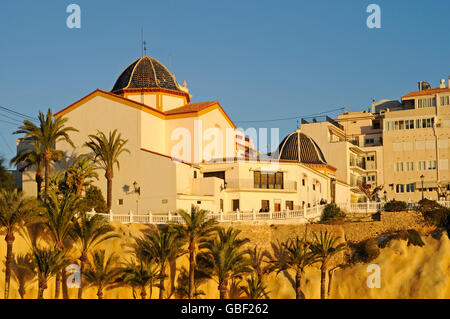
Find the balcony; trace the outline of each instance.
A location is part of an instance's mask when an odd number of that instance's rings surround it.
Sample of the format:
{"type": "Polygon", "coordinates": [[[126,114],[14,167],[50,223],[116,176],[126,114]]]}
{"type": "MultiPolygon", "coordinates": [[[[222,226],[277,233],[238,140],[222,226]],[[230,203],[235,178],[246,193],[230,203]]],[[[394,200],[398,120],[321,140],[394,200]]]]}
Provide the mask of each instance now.
{"type": "Polygon", "coordinates": [[[254,179],[227,179],[225,185],[225,189],[241,190],[245,189],[269,191],[282,191],[295,192],[297,189],[297,182],[288,180],[283,181],[283,184],[272,184],[267,187],[260,187],[260,185],[255,185],[254,179]]]}

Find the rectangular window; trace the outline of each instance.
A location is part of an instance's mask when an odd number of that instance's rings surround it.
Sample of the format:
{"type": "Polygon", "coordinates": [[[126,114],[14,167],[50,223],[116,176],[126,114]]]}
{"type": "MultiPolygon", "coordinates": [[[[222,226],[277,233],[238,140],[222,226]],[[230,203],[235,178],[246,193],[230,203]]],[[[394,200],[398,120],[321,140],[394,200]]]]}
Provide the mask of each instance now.
{"type": "Polygon", "coordinates": [[[409,192],[410,193],[415,191],[415,184],[413,183],[411,184],[407,184],[406,187],[406,192],[409,192]]]}
{"type": "Polygon", "coordinates": [[[236,211],[240,209],[239,207],[240,207],[239,203],[240,205],[239,199],[233,199],[232,201],[232,205],[233,211],[236,211]]]}
{"type": "Polygon", "coordinates": [[[293,201],[286,201],[286,209],[289,210],[293,210],[293,201]]]}
{"type": "Polygon", "coordinates": [[[418,170],[421,171],[426,170],[426,162],[424,161],[419,161],[418,164],[418,170]]]}
{"type": "Polygon", "coordinates": [[[403,162],[397,162],[396,165],[396,171],[398,172],[402,172],[403,170],[403,162]]]}
{"type": "Polygon", "coordinates": [[[435,170],[436,168],[436,161],[434,160],[430,160],[432,161],[428,161],[428,170],[435,170]]]}
{"type": "Polygon", "coordinates": [[[404,193],[404,184],[397,184],[396,187],[396,193],[404,193]]]}
{"type": "Polygon", "coordinates": [[[284,188],[283,177],[283,172],[272,173],[266,172],[255,171],[254,174],[254,188],[271,189],[282,189],[284,188]]]}
{"type": "Polygon", "coordinates": [[[261,211],[264,212],[269,212],[270,204],[269,200],[262,200],[261,203],[261,211]]]}
{"type": "Polygon", "coordinates": [[[413,171],[414,169],[414,162],[406,162],[406,171],[413,171]]]}

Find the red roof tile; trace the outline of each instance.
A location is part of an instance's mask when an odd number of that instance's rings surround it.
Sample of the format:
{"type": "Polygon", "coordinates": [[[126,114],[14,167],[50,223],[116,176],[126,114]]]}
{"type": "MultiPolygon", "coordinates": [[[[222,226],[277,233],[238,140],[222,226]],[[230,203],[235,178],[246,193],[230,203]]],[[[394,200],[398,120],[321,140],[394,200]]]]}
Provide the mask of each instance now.
{"type": "Polygon", "coordinates": [[[450,88],[433,88],[435,89],[430,89],[419,91],[417,91],[411,92],[401,97],[403,98],[401,99],[406,98],[418,96],[430,95],[438,93],[449,92],[450,92],[450,88]]]}
{"type": "Polygon", "coordinates": [[[211,101],[209,102],[204,102],[187,104],[183,106],[170,110],[163,112],[166,114],[178,114],[183,113],[198,112],[208,107],[218,103],[217,101],[211,101]]]}

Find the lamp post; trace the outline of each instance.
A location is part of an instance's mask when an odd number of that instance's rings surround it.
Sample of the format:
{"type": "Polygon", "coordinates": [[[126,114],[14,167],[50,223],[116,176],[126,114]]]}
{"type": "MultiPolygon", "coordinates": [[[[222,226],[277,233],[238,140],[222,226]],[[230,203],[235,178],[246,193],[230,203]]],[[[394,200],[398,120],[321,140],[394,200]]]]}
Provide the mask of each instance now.
{"type": "Polygon", "coordinates": [[[139,213],[139,197],[141,193],[141,189],[137,182],[135,181],[133,182],[134,192],[138,194],[138,196],[136,200],[137,206],[137,208],[136,215],[140,214],[139,213]]]}
{"type": "Polygon", "coordinates": [[[420,177],[421,181],[422,195],[422,201],[424,198],[424,186],[423,188],[424,181],[424,177],[423,173],[420,177]]]}
{"type": "Polygon", "coordinates": [[[383,192],[384,196],[384,202],[388,201],[387,200],[387,191],[386,190],[383,192]]]}

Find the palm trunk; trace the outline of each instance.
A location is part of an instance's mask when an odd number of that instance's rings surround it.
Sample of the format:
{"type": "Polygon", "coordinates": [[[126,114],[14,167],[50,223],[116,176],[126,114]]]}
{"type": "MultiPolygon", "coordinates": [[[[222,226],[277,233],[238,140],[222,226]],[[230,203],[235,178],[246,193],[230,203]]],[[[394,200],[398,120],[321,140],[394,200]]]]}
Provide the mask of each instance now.
{"type": "Polygon", "coordinates": [[[189,261],[190,265],[189,272],[189,283],[188,298],[191,299],[193,298],[194,292],[195,268],[195,247],[194,243],[190,243],[189,248],[189,261]]]}
{"type": "Polygon", "coordinates": [[[39,279],[38,286],[38,297],[36,298],[40,299],[44,299],[43,296],[44,291],[47,287],[47,285],[46,281],[40,280],[39,279]]]}
{"type": "Polygon", "coordinates": [[[103,299],[103,293],[102,289],[103,290],[102,286],[99,286],[98,289],[97,293],[98,299],[103,299]]]}
{"type": "Polygon", "coordinates": [[[218,286],[220,297],[220,299],[227,299],[227,286],[225,282],[219,282],[219,286],[218,286]]]}
{"type": "Polygon", "coordinates": [[[8,232],[5,237],[5,240],[7,244],[6,264],[5,273],[5,289],[4,293],[5,299],[8,299],[9,297],[10,284],[11,272],[13,257],[12,253],[13,251],[13,243],[15,239],[14,234],[10,232],[8,232]]]}
{"type": "Polygon", "coordinates": [[[296,286],[296,299],[305,299],[305,296],[301,289],[301,285],[302,271],[299,269],[297,269],[296,276],[296,280],[295,284],[296,286]]]}
{"type": "Polygon", "coordinates": [[[325,299],[325,293],[326,275],[326,271],[327,267],[325,263],[323,263],[321,267],[321,292],[320,290],[321,299],[325,299]]]}
{"type": "Polygon", "coordinates": [[[40,200],[41,198],[41,191],[43,178],[42,175],[42,171],[41,173],[40,171],[36,173],[36,177],[35,178],[37,186],[37,199],[40,200]]]}
{"type": "Polygon", "coordinates": [[[159,299],[163,299],[164,288],[165,274],[165,264],[163,263],[161,264],[160,277],[159,299]]]}
{"type": "Polygon", "coordinates": [[[63,299],[69,299],[68,292],[67,281],[67,277],[65,269],[63,268],[61,271],[62,285],[62,289],[63,299]]]}
{"type": "Polygon", "coordinates": [[[149,295],[149,299],[152,299],[152,295],[153,281],[151,281],[150,284],[149,295]]]}
{"type": "Polygon", "coordinates": [[[105,176],[107,180],[107,206],[108,212],[110,212],[112,204],[112,184],[113,174],[112,170],[106,170],[105,175],[105,176]]]}
{"type": "Polygon", "coordinates": [[[59,271],[56,275],[55,284],[55,297],[53,298],[58,299],[59,299],[61,283],[61,274],[59,271]]]}
{"type": "Polygon", "coordinates": [[[84,253],[83,253],[80,259],[80,286],[78,290],[78,299],[82,299],[83,285],[83,275],[84,271],[85,261],[87,258],[86,254],[84,253]]]}
{"type": "Polygon", "coordinates": [[[328,283],[328,289],[327,294],[328,298],[330,296],[331,288],[332,281],[333,275],[333,270],[330,270],[328,273],[329,280],[328,283]]]}
{"type": "Polygon", "coordinates": [[[45,169],[44,174],[45,172],[44,179],[45,183],[44,184],[44,193],[45,201],[48,194],[49,187],[50,173],[50,168],[51,154],[51,150],[48,149],[44,151],[44,157],[45,169]]]}
{"type": "Polygon", "coordinates": [[[146,299],[146,292],[145,288],[146,290],[145,286],[142,286],[141,288],[141,292],[140,296],[141,294],[141,299],[146,299]]]}

